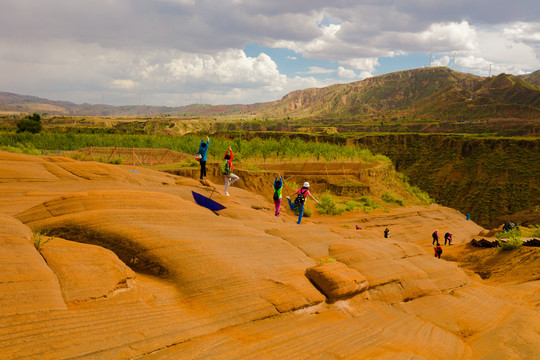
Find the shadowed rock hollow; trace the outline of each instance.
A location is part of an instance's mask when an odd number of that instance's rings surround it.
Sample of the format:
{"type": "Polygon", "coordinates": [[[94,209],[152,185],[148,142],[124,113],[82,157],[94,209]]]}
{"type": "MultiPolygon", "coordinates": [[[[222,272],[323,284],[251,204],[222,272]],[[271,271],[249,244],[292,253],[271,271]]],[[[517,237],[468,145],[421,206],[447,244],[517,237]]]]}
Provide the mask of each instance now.
{"type": "MultiPolygon", "coordinates": [[[[216,192],[194,180],[142,169],[57,158],[37,157],[0,153],[0,258],[3,264],[0,279],[0,358],[57,358],[238,359],[481,359],[532,358],[540,352],[540,319],[537,304],[522,297],[515,299],[507,288],[485,285],[475,277],[471,278],[455,263],[432,257],[430,232],[452,228],[460,244],[483,229],[456,211],[436,205],[396,210],[386,214],[353,214],[346,218],[313,217],[296,226],[296,218],[286,210],[275,218],[269,199],[232,187],[230,197],[222,196],[220,184],[216,192]],[[217,214],[195,204],[190,191],[203,193],[228,207],[217,214]],[[32,231],[51,236],[39,251],[34,247],[32,231]],[[343,226],[344,221],[363,225],[360,232],[343,226]],[[391,239],[383,239],[382,230],[391,225],[391,239]]],[[[527,286],[538,287],[538,282],[530,282],[527,286]]]]}

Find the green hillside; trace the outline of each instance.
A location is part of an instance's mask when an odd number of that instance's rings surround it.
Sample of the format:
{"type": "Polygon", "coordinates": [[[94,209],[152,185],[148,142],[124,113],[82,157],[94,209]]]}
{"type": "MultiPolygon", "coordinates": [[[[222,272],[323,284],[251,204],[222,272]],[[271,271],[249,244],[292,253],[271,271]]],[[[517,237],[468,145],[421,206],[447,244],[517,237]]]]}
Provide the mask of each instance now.
{"type": "Polygon", "coordinates": [[[286,116],[298,118],[314,118],[351,119],[362,120],[382,117],[394,119],[411,119],[462,120],[494,118],[540,118],[540,88],[516,76],[503,74],[494,77],[484,78],[451,70],[445,67],[432,67],[397,72],[383,75],[352,83],[334,85],[319,89],[310,89],[293,92],[259,111],[258,115],[267,118],[277,118],[286,116]]]}

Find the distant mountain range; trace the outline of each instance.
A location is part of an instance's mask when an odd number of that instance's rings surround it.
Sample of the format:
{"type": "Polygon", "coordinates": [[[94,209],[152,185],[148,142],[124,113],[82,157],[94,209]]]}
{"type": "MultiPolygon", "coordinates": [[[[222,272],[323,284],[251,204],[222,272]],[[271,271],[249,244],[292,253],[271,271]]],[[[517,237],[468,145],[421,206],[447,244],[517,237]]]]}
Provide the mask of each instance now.
{"type": "Polygon", "coordinates": [[[79,104],[62,101],[54,101],[36,97],[0,92],[0,113],[34,113],[65,116],[88,116],[133,117],[166,115],[183,117],[196,116],[206,117],[235,116],[266,118],[315,118],[338,119],[423,118],[444,120],[451,119],[504,118],[540,118],[540,70],[529,74],[516,76],[507,74],[485,77],[454,71],[446,67],[431,67],[396,72],[378,76],[355,82],[324,87],[293,91],[278,101],[245,105],[220,105],[216,106],[201,104],[176,107],[154,106],[122,106],[79,104]]]}

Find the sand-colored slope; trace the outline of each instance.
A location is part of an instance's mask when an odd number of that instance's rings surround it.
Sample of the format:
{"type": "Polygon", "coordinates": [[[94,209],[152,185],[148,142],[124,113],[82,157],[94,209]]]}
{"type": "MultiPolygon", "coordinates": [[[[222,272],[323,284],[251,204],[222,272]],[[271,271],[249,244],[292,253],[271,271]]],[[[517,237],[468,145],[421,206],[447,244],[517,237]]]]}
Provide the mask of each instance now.
{"type": "Polygon", "coordinates": [[[32,312],[39,308],[44,311],[55,310],[65,310],[66,306],[62,298],[58,279],[36,250],[32,242],[30,230],[16,219],[0,213],[0,262],[1,266],[0,275],[0,317],[8,316],[17,313],[32,312]]]}
{"type": "Polygon", "coordinates": [[[483,285],[478,277],[471,278],[453,262],[434,258],[430,250],[432,229],[452,229],[461,243],[479,232],[479,227],[454,210],[434,205],[371,215],[348,215],[342,218],[316,217],[305,219],[300,227],[287,210],[275,218],[269,200],[234,187],[228,197],[195,181],[138,168],[0,153],[0,168],[11,170],[0,174],[0,192],[7,195],[0,203],[0,258],[7,259],[7,271],[0,272],[0,358],[57,358],[242,359],[481,359],[533,358],[540,350],[540,318],[537,305],[538,281],[503,287],[483,285]],[[195,204],[190,191],[205,193],[228,207],[217,214],[195,204]],[[32,244],[31,231],[40,229],[56,236],[38,252],[32,244]],[[383,239],[382,230],[391,225],[391,239],[383,239]],[[342,224],[362,224],[360,231],[342,224]],[[26,299],[23,307],[12,299],[26,299]],[[14,275],[19,282],[13,287],[14,275]]]}

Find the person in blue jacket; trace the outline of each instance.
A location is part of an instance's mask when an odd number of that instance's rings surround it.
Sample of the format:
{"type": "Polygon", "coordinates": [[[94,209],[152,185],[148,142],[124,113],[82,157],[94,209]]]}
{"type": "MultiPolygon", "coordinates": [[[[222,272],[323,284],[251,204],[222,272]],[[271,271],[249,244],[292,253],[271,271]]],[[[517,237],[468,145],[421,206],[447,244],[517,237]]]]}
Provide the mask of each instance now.
{"type": "Polygon", "coordinates": [[[202,139],[199,148],[198,155],[199,153],[201,157],[200,160],[200,180],[206,179],[206,171],[207,153],[209,145],[209,138],[207,135],[206,140],[207,138],[206,144],[202,139]]]}

